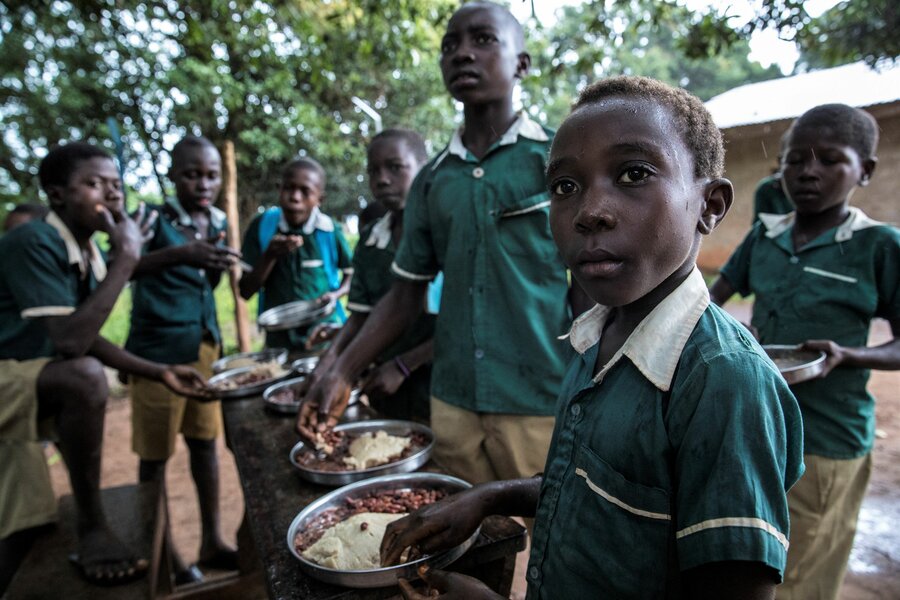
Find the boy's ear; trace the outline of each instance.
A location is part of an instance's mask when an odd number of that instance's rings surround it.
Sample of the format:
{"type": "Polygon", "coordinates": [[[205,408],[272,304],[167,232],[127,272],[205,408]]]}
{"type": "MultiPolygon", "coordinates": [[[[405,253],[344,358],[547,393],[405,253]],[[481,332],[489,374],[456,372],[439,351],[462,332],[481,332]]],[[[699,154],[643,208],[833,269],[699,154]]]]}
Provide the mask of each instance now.
{"type": "Polygon", "coordinates": [[[65,204],[64,187],[57,185],[49,185],[44,190],[50,205],[54,210],[63,208],[65,204]]]}
{"type": "Polygon", "coordinates": [[[877,157],[871,157],[871,158],[864,160],[862,164],[863,172],[861,177],[859,181],[859,186],[867,186],[870,180],[877,165],[877,157]]]}
{"type": "Polygon", "coordinates": [[[523,79],[529,70],[531,66],[532,59],[529,53],[524,51],[519,53],[517,57],[517,67],[515,76],[519,79],[523,79]]]}
{"type": "Polygon", "coordinates": [[[723,218],[730,208],[733,202],[734,192],[732,183],[726,178],[717,178],[704,185],[704,206],[697,225],[699,232],[704,235],[709,235],[723,218]]]}

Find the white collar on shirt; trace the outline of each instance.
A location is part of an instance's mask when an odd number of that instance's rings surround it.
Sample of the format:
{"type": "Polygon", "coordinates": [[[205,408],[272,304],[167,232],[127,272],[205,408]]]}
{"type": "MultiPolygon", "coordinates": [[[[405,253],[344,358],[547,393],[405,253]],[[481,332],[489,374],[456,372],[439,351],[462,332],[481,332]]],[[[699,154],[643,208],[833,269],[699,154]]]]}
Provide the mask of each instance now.
{"type": "MultiPolygon", "coordinates": [[[[178,217],[178,222],[181,226],[188,227],[188,226],[195,227],[193,220],[190,215],[183,207],[177,198],[171,197],[164,201],[174,210],[178,217]]],[[[226,216],[225,212],[211,205],[208,209],[210,224],[216,229],[223,229],[226,220],[226,216]]]]}
{"type": "MultiPolygon", "coordinates": [[[[498,141],[499,146],[514,144],[519,136],[537,141],[547,141],[549,138],[543,128],[536,122],[530,119],[523,109],[518,114],[517,118],[498,141]]],[[[431,167],[433,171],[443,160],[450,153],[465,160],[468,152],[463,142],[462,137],[464,130],[464,126],[460,126],[454,133],[448,146],[444,151],[435,161],[431,167]]]]}
{"type": "MultiPolygon", "coordinates": [[[[334,224],[331,218],[320,211],[319,207],[314,207],[310,213],[309,218],[302,224],[302,232],[306,235],[311,235],[316,229],[328,232],[334,231],[334,224]]],[[[284,212],[282,210],[278,228],[281,233],[288,233],[291,229],[284,216],[284,212]]]]}
{"type": "MultiPolygon", "coordinates": [[[[667,391],[670,387],[679,360],[685,345],[698,321],[710,302],[707,287],[699,270],[695,267],[691,274],[644,318],[609,362],[594,379],[598,383],[622,356],[627,356],[650,382],[660,390],[667,391]]],[[[568,335],[571,345],[581,355],[600,341],[604,324],[613,308],[598,304],[575,320],[568,335]]]]}
{"type": "MultiPolygon", "coordinates": [[[[51,210],[45,219],[46,223],[55,228],[63,240],[67,251],[69,264],[77,264],[83,280],[87,273],[81,247],[67,226],[55,212],[51,210]]],[[[93,239],[89,240],[90,267],[97,282],[102,281],[107,273],[107,268],[99,249],[93,239]]]]}
{"type": "Polygon", "coordinates": [[[393,213],[389,212],[374,223],[372,227],[369,235],[365,242],[365,246],[374,246],[379,249],[385,249],[391,243],[392,235],[393,213]]]}
{"type": "MultiPolygon", "coordinates": [[[[849,215],[845,221],[837,227],[834,240],[839,243],[852,239],[853,232],[868,228],[883,225],[883,223],[870,218],[860,209],[856,207],[848,207],[849,215]]],[[[784,215],[780,214],[760,213],[759,218],[766,231],[766,237],[775,238],[794,225],[796,218],[796,213],[792,212],[784,215]]]]}

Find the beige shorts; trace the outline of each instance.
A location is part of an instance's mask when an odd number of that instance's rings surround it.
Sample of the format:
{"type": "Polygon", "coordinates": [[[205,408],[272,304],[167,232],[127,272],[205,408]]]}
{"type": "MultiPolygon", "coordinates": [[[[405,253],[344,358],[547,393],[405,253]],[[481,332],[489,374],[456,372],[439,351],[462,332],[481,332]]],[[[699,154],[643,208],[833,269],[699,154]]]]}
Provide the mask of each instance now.
{"type": "Polygon", "coordinates": [[[38,422],[37,380],[43,368],[51,359],[42,358],[25,361],[0,360],[0,387],[3,391],[3,397],[0,403],[0,487],[0,540],[15,532],[56,521],[56,499],[53,491],[41,442],[43,431],[38,422]]]}
{"type": "Polygon", "coordinates": [[[838,596],[855,536],[858,516],[872,468],[871,454],[856,459],[838,460],[812,455],[804,455],[806,471],[799,481],[789,490],[788,499],[790,518],[790,542],[783,584],[777,587],[776,595],[779,600],[836,600],[838,596]]]}
{"type": "MultiPolygon", "coordinates": [[[[132,405],[132,448],[144,460],[166,460],[174,453],[176,437],[180,433],[186,438],[211,441],[220,435],[222,428],[221,402],[201,402],[178,395],[159,382],[140,377],[130,376],[130,393],[132,405]]],[[[212,375],[211,365],[219,356],[219,347],[211,342],[203,342],[200,347],[198,360],[190,365],[207,378],[212,375]]]]}
{"type": "Polygon", "coordinates": [[[431,425],[436,437],[432,457],[436,463],[450,474],[475,484],[498,480],[531,477],[543,471],[554,427],[554,417],[479,413],[457,407],[431,397],[431,425]]]}

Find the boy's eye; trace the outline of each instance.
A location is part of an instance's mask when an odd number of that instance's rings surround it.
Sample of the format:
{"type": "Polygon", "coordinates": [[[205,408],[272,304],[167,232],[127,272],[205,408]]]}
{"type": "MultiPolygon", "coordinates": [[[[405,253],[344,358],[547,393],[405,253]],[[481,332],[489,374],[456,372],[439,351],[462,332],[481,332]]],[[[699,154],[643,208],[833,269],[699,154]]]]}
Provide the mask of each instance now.
{"type": "Polygon", "coordinates": [[[619,177],[617,183],[629,184],[638,183],[648,178],[652,174],[650,170],[644,167],[635,166],[627,168],[619,177]]]}
{"type": "Polygon", "coordinates": [[[479,33],[474,38],[477,44],[487,44],[491,43],[497,39],[494,35],[487,33],[479,33]]]}
{"type": "Polygon", "coordinates": [[[578,189],[575,183],[569,180],[562,180],[551,183],[550,190],[553,195],[567,195],[573,193],[578,189]]]}
{"type": "Polygon", "coordinates": [[[455,40],[450,39],[448,40],[443,40],[440,47],[441,54],[446,54],[452,52],[456,49],[457,43],[455,40]]]}

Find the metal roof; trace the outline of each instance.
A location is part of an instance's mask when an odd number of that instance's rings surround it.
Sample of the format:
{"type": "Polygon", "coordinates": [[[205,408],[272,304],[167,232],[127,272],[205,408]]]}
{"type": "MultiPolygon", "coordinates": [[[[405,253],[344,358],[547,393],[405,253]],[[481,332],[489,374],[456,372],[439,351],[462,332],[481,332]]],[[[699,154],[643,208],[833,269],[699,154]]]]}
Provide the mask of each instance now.
{"type": "Polygon", "coordinates": [[[738,126],[756,124],[797,117],[815,106],[831,103],[840,103],[860,107],[892,102],[900,99],[900,64],[875,71],[862,62],[741,86],[714,97],[705,103],[719,128],[723,129],[738,126]]]}

